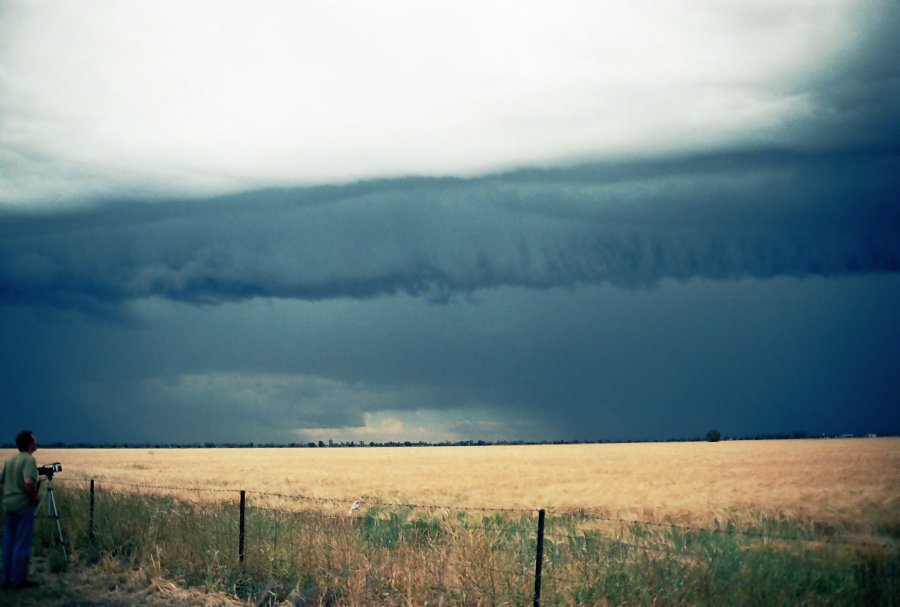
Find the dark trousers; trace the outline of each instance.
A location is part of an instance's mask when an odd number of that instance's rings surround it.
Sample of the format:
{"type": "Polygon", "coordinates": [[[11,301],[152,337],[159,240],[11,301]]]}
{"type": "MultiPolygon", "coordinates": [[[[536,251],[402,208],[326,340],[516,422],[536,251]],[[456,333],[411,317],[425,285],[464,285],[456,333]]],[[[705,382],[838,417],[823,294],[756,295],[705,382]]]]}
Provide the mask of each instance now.
{"type": "Polygon", "coordinates": [[[24,582],[27,578],[29,560],[32,552],[33,534],[36,506],[30,505],[19,510],[5,513],[4,520],[2,550],[2,569],[0,569],[0,581],[4,586],[14,587],[24,582]]]}

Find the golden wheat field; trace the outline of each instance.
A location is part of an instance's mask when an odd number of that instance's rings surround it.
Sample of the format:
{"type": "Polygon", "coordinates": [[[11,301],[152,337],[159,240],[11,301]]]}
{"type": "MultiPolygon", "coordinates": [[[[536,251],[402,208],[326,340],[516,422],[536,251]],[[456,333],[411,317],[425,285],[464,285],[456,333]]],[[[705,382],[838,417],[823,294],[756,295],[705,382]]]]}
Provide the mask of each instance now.
{"type": "Polygon", "coordinates": [[[559,511],[581,510],[644,520],[668,518],[686,521],[701,521],[753,512],[779,512],[793,518],[861,525],[897,525],[900,521],[900,438],[760,441],[465,447],[240,449],[84,449],[38,450],[38,463],[63,462],[62,480],[88,479],[191,488],[227,488],[345,500],[397,502],[460,507],[546,508],[559,511]]]}

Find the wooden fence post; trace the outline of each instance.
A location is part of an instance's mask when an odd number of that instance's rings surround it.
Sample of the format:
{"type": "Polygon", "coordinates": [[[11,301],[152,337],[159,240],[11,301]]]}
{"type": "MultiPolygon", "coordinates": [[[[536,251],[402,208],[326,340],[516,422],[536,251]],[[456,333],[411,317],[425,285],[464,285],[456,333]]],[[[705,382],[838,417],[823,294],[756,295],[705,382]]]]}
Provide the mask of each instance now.
{"type": "Polygon", "coordinates": [[[536,555],[535,568],[534,601],[534,607],[540,607],[541,595],[541,580],[542,570],[543,548],[544,531],[545,521],[545,510],[540,508],[539,512],[536,555]]]}
{"type": "Polygon", "coordinates": [[[94,519],[95,497],[95,483],[94,479],[90,479],[90,495],[89,518],[89,540],[91,545],[95,544],[94,543],[94,519]]]}
{"type": "Polygon", "coordinates": [[[240,507],[239,530],[239,561],[242,565],[244,561],[245,530],[245,511],[246,501],[245,490],[240,490],[240,507]]]}

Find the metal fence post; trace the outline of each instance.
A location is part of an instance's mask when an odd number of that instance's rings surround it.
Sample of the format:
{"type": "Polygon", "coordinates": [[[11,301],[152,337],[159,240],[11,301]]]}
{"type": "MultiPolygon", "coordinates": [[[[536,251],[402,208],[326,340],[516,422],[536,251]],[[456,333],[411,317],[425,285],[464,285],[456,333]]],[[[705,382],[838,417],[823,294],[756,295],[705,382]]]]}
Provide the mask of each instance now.
{"type": "Polygon", "coordinates": [[[242,565],[244,561],[245,530],[245,511],[246,501],[245,490],[240,490],[240,505],[239,528],[239,561],[242,565]]]}
{"type": "Polygon", "coordinates": [[[94,540],[94,519],[95,497],[95,483],[94,479],[90,479],[90,496],[89,519],[89,541],[93,546],[94,540]]]}
{"type": "Polygon", "coordinates": [[[540,508],[539,512],[536,555],[535,568],[534,601],[534,607],[540,607],[541,595],[541,580],[542,570],[543,548],[544,531],[545,521],[545,510],[540,508]]]}

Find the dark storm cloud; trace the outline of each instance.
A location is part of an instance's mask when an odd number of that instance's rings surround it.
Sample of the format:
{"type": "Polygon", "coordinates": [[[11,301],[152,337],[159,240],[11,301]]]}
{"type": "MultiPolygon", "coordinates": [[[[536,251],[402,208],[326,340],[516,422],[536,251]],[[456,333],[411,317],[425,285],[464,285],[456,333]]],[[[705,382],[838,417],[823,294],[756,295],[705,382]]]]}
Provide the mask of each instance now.
{"type": "Polygon", "coordinates": [[[436,299],[501,286],[540,288],[604,283],[633,288],[653,285],[662,279],[828,276],[900,270],[899,151],[875,148],[825,154],[764,151],[682,159],[582,166],[567,169],[531,170],[474,179],[402,179],[322,188],[269,190],[204,201],[162,202],[108,201],[86,209],[54,213],[8,211],[0,217],[0,297],[5,304],[39,305],[100,311],[130,300],[152,297],[206,304],[265,297],[296,299],[365,298],[402,292],[436,299]]]}
{"type": "Polygon", "coordinates": [[[441,436],[440,431],[455,428],[461,438],[505,438],[660,439],[703,435],[713,425],[732,435],[803,430],[811,433],[898,432],[896,406],[900,385],[895,362],[900,356],[900,274],[828,278],[663,282],[657,288],[632,291],[606,286],[540,290],[505,287],[482,292],[475,302],[459,299],[442,306],[404,295],[367,300],[307,301],[260,299],[210,307],[161,301],[139,303],[139,322],[115,323],[79,314],[48,315],[11,305],[0,318],[0,357],[5,373],[0,389],[0,411],[8,428],[38,426],[46,440],[148,441],[291,441],[334,437],[361,440],[341,428],[359,428],[369,414],[403,420],[420,411],[432,416],[436,427],[421,435],[409,429],[393,437],[408,440],[441,436]]]}
{"type": "Polygon", "coordinates": [[[713,425],[732,435],[774,432],[898,432],[900,336],[900,61],[898,2],[838,5],[716,6],[690,12],[647,5],[584,16],[571,10],[548,29],[544,7],[517,11],[514,29],[504,11],[448,22],[442,12],[416,15],[417,54],[406,35],[387,39],[364,19],[351,31],[344,21],[273,10],[248,46],[246,13],[222,14],[212,30],[207,10],[184,15],[176,31],[165,8],[148,2],[137,30],[133,9],[98,19],[91,9],[0,11],[10,35],[0,38],[0,368],[0,416],[5,428],[34,427],[44,441],[286,441],[327,436],[417,438],[664,438],[701,435],[713,425]]]}

